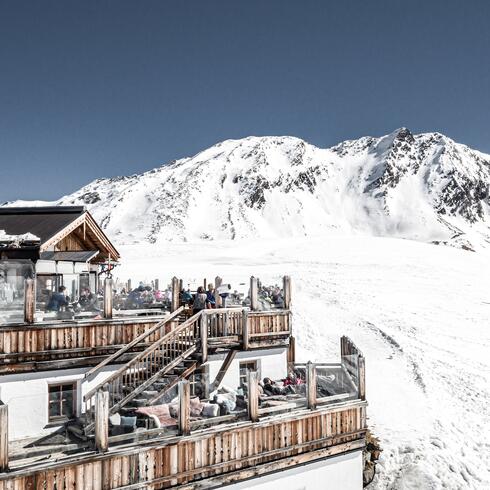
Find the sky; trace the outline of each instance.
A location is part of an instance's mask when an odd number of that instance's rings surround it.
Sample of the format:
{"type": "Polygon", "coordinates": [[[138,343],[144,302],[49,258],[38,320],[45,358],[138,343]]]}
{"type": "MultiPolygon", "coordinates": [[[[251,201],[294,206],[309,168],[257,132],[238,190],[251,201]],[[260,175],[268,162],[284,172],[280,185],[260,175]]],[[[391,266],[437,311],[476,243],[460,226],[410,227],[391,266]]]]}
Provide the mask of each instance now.
{"type": "Polygon", "coordinates": [[[0,202],[18,199],[56,199],[97,178],[138,173],[197,152],[222,140],[257,135],[294,135],[322,148],[365,135],[380,136],[404,125],[414,132],[438,131],[479,150],[490,153],[490,2],[485,0],[466,2],[455,0],[382,0],[364,1],[229,0],[57,1],[0,0],[0,202]]]}

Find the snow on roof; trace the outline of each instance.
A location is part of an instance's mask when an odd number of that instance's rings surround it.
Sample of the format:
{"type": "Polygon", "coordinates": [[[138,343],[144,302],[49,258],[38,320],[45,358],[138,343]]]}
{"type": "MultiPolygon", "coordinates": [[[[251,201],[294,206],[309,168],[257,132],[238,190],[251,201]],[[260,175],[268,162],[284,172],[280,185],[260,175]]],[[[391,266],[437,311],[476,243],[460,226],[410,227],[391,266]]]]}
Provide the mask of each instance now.
{"type": "Polygon", "coordinates": [[[4,229],[0,229],[0,243],[4,244],[6,243],[11,245],[18,246],[27,242],[40,242],[40,238],[32,233],[26,233],[17,235],[11,234],[7,234],[4,229]]]}

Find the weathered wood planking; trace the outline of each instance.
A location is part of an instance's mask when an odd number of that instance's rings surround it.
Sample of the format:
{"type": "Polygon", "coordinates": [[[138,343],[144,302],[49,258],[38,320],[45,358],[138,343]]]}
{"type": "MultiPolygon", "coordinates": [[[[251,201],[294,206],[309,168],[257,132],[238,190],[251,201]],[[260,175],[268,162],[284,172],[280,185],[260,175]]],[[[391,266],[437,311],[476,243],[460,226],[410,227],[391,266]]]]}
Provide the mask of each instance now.
{"type": "Polygon", "coordinates": [[[63,462],[38,464],[31,468],[14,469],[10,474],[0,474],[0,490],[15,488],[40,488],[109,490],[127,486],[132,489],[143,488],[153,489],[166,488],[178,484],[189,484],[194,481],[247,469],[269,462],[280,464],[288,458],[304,455],[307,460],[314,452],[349,443],[356,443],[355,448],[362,448],[366,426],[365,403],[358,403],[335,409],[318,409],[314,411],[305,411],[286,417],[275,417],[255,423],[244,423],[233,426],[225,426],[158,443],[152,442],[127,449],[123,448],[103,455],[79,455],[63,462]]]}
{"type": "Polygon", "coordinates": [[[249,312],[248,316],[249,326],[249,335],[257,337],[261,335],[276,334],[290,334],[291,330],[291,315],[289,310],[276,310],[272,311],[249,312]]]}

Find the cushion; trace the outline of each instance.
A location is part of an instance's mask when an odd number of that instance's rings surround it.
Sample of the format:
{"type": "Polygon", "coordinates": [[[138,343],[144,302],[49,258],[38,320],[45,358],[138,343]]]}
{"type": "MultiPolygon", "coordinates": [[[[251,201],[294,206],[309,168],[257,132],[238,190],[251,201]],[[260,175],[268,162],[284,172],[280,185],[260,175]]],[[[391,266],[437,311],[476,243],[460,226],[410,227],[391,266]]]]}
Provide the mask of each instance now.
{"type": "Polygon", "coordinates": [[[204,402],[203,407],[201,414],[204,417],[214,417],[218,416],[219,412],[219,405],[217,404],[205,403],[204,402]]]}
{"type": "Polygon", "coordinates": [[[136,425],[137,417],[123,416],[121,416],[120,419],[120,425],[124,427],[132,427],[132,428],[136,427],[136,425]]]}
{"type": "Polygon", "coordinates": [[[199,399],[200,398],[196,397],[190,400],[190,416],[192,417],[196,417],[200,416],[203,409],[203,405],[199,399]]]}

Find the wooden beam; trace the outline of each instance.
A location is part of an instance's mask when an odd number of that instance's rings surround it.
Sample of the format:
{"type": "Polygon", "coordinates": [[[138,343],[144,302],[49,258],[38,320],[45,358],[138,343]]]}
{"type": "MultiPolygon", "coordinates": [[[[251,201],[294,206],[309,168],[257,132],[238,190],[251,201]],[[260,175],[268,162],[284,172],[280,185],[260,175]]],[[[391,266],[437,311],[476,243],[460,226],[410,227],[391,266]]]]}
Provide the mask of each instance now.
{"type": "Polygon", "coordinates": [[[365,400],[366,398],[366,394],[365,373],[365,360],[364,356],[360,355],[358,359],[358,371],[359,391],[359,395],[358,395],[361,400],[365,400]]]}
{"type": "Polygon", "coordinates": [[[111,277],[106,277],[104,281],[104,293],[103,312],[103,316],[107,319],[111,319],[113,314],[112,310],[113,308],[113,281],[111,277]]]}
{"type": "Polygon", "coordinates": [[[178,421],[179,433],[182,435],[188,435],[190,432],[190,385],[188,380],[183,380],[179,382],[178,390],[179,398],[179,416],[178,421]]]}
{"type": "Polygon", "coordinates": [[[222,306],[222,299],[220,295],[219,295],[217,291],[218,289],[222,284],[222,279],[220,276],[216,276],[215,279],[214,288],[215,286],[215,291],[216,307],[218,308],[222,306]]]}
{"type": "Polygon", "coordinates": [[[24,284],[24,322],[30,324],[34,323],[35,315],[35,280],[31,278],[26,278],[24,284]]]}
{"type": "Polygon", "coordinates": [[[179,307],[180,299],[179,280],[175,275],[172,279],[172,291],[171,306],[171,310],[172,312],[178,309],[179,307]]]}
{"type": "Polygon", "coordinates": [[[295,338],[294,336],[290,336],[289,340],[289,344],[287,354],[287,362],[290,363],[295,363],[295,357],[296,359],[295,352],[295,338]]]}
{"type": "Polygon", "coordinates": [[[283,286],[284,308],[286,309],[290,309],[291,303],[291,295],[292,291],[291,284],[291,280],[290,276],[285,275],[283,278],[283,286]]]}
{"type": "Polygon", "coordinates": [[[213,380],[211,391],[213,391],[217,389],[221,383],[227,371],[235,357],[237,352],[236,350],[229,350],[217,375],[214,381],[213,380]]]}
{"type": "Polygon", "coordinates": [[[108,449],[108,445],[109,413],[109,392],[100,390],[96,393],[95,400],[95,439],[96,449],[100,452],[106,452],[108,449]]]}
{"type": "Polygon", "coordinates": [[[157,277],[154,281],[154,288],[155,290],[159,290],[159,280],[157,277]]]}
{"type": "Polygon", "coordinates": [[[202,314],[199,320],[201,351],[201,359],[202,363],[206,363],[208,358],[208,317],[202,314]]]}
{"type": "Polygon", "coordinates": [[[316,407],[317,386],[316,379],[316,368],[314,364],[309,361],[306,366],[306,373],[307,395],[307,404],[308,408],[313,409],[317,408],[316,407]]]}
{"type": "Polygon", "coordinates": [[[8,471],[9,467],[9,456],[8,451],[9,447],[8,428],[8,405],[2,404],[0,406],[0,472],[8,471]]]}
{"type": "Polygon", "coordinates": [[[248,371],[247,375],[248,401],[248,413],[249,419],[253,422],[257,422],[259,418],[258,413],[258,371],[248,371]]]}
{"type": "Polygon", "coordinates": [[[256,277],[252,276],[250,279],[250,300],[251,304],[250,307],[252,311],[254,311],[258,309],[258,281],[256,277]]]}
{"type": "Polygon", "coordinates": [[[249,326],[248,310],[244,309],[242,312],[242,346],[243,350],[248,350],[249,348],[250,331],[249,326]]]}

